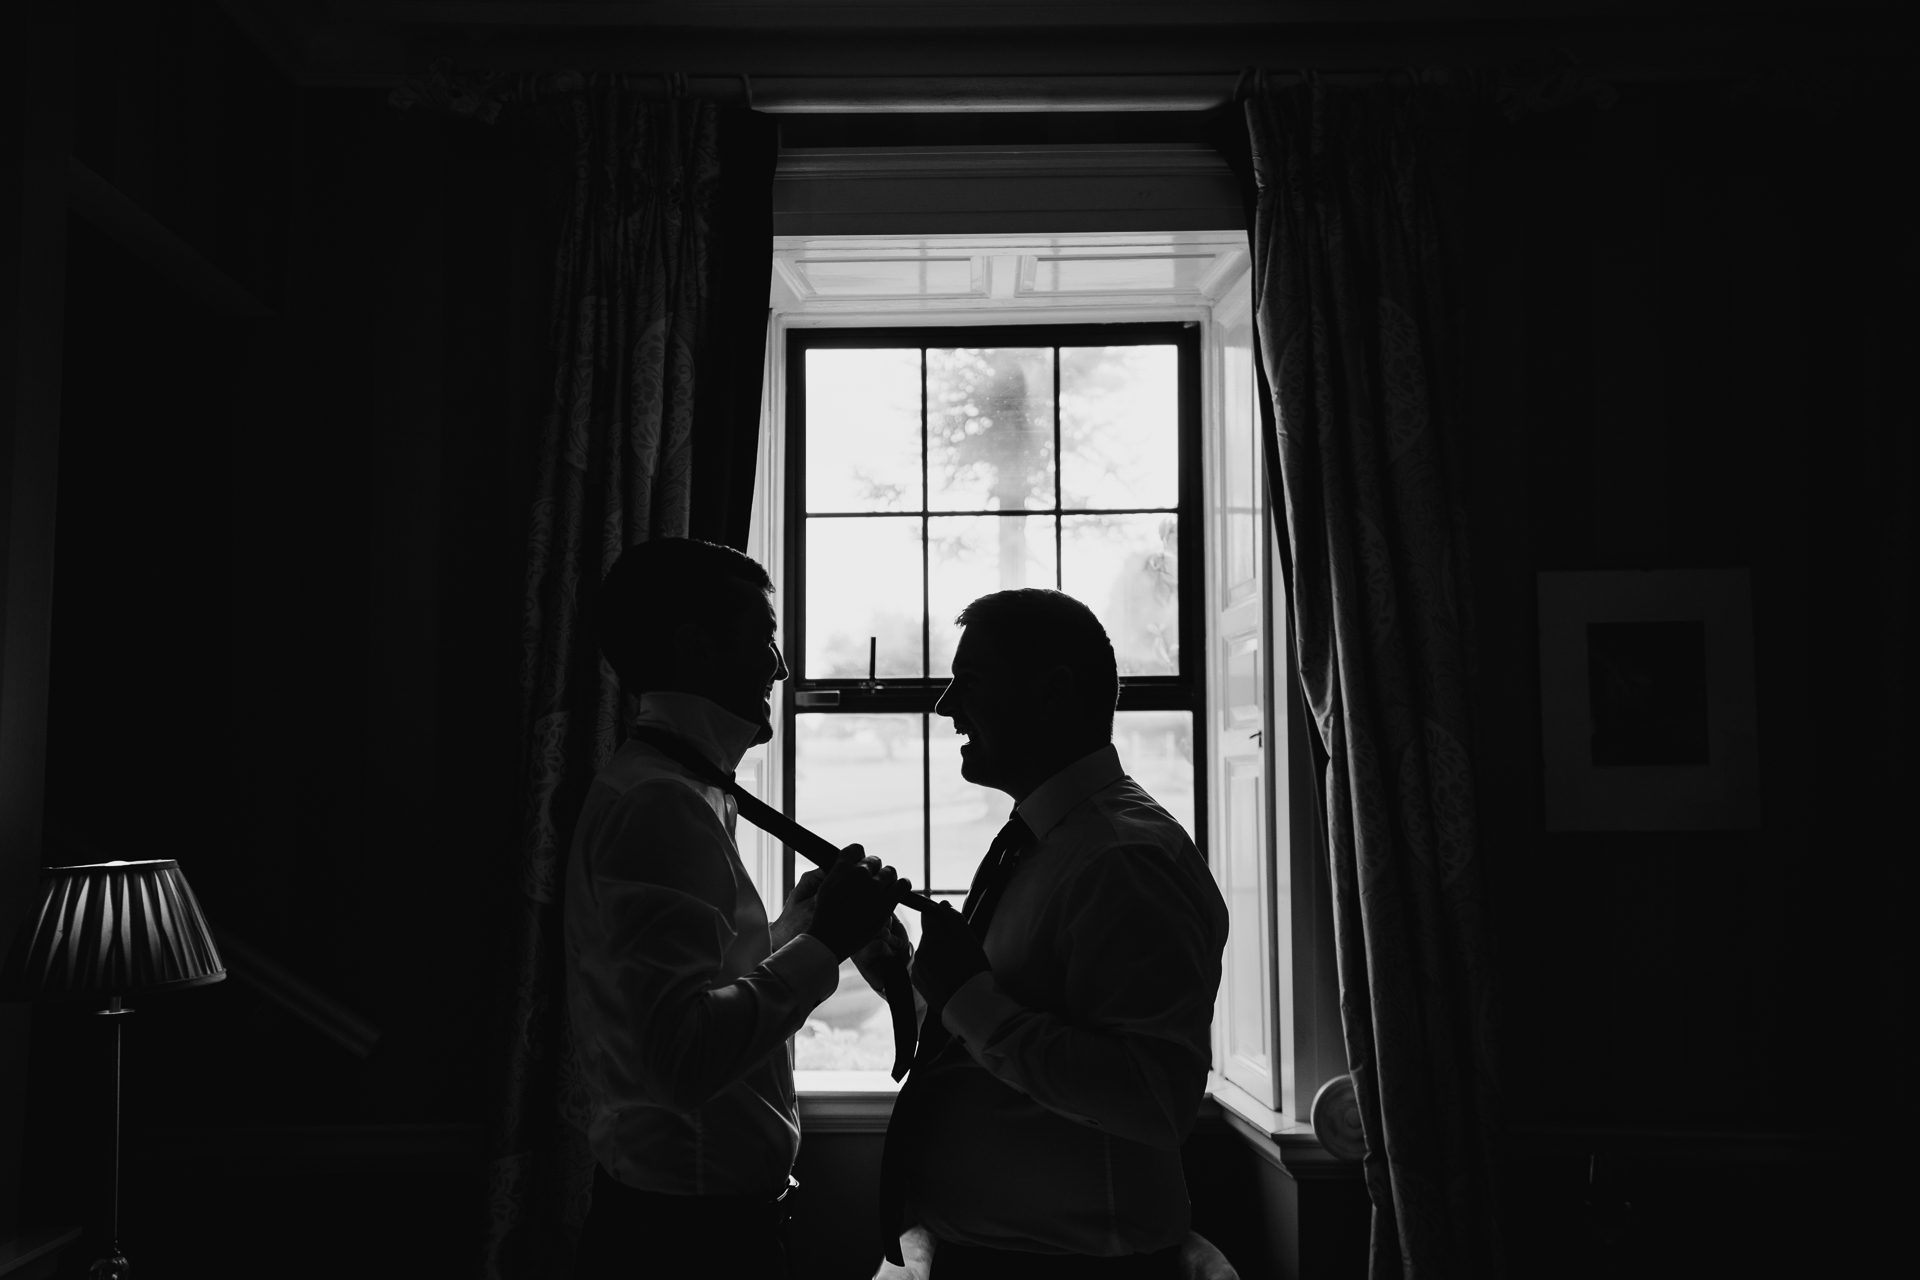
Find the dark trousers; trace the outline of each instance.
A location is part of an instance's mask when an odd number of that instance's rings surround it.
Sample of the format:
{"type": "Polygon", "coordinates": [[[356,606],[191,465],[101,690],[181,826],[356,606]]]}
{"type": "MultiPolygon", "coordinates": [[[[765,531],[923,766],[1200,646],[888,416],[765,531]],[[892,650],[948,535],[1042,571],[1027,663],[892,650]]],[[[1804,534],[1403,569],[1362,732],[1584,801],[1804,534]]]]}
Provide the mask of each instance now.
{"type": "Polygon", "coordinates": [[[935,1248],[931,1272],[932,1280],[1176,1280],[1178,1245],[1151,1253],[1112,1257],[1096,1257],[1077,1255],[1047,1255],[962,1245],[939,1240],[935,1248]]]}
{"type": "Polygon", "coordinates": [[[734,1196],[674,1196],[635,1190],[617,1182],[601,1168],[596,1168],[592,1202],[576,1255],[576,1280],[763,1280],[788,1280],[785,1235],[789,1203],[734,1196]]]}

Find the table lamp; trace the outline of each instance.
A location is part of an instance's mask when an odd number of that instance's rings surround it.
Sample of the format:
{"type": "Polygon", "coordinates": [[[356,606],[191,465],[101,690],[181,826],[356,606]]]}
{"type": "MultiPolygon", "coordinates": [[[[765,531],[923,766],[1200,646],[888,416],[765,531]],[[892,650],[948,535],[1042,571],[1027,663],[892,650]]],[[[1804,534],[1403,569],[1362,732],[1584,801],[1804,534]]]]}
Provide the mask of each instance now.
{"type": "Polygon", "coordinates": [[[223,980],[226,974],[206,920],[175,860],[120,861],[48,869],[39,901],[21,925],[0,977],[0,1000],[104,999],[109,1003],[100,1014],[114,1018],[114,1160],[111,1253],[92,1264],[91,1275],[102,1280],[119,1280],[131,1270],[118,1241],[121,1122],[121,1016],[133,1011],[122,1003],[127,996],[199,986],[223,980]]]}

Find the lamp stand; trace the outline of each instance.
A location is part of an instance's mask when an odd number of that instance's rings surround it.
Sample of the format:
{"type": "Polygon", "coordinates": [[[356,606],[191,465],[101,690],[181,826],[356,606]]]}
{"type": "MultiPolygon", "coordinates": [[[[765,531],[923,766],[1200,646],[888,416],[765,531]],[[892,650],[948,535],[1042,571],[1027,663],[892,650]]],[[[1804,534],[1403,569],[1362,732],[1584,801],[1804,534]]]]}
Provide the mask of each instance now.
{"type": "Polygon", "coordinates": [[[120,1250],[118,1236],[118,1220],[120,1191],[122,1106],[122,1018],[134,1010],[123,1006],[122,997],[112,996],[108,1009],[100,1011],[99,1015],[114,1019],[114,1108],[112,1205],[110,1254],[95,1261],[88,1272],[92,1280],[128,1280],[131,1274],[131,1264],[120,1250]]]}

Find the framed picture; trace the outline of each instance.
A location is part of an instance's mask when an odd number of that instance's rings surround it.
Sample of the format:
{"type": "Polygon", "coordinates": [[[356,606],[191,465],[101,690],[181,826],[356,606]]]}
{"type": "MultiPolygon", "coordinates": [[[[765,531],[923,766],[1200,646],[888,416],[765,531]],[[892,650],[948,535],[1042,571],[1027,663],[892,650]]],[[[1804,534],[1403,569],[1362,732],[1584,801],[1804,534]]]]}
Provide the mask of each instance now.
{"type": "Polygon", "coordinates": [[[1749,570],[1734,570],[1543,572],[1537,576],[1546,822],[1549,831],[1754,829],[1761,825],[1749,570]]]}

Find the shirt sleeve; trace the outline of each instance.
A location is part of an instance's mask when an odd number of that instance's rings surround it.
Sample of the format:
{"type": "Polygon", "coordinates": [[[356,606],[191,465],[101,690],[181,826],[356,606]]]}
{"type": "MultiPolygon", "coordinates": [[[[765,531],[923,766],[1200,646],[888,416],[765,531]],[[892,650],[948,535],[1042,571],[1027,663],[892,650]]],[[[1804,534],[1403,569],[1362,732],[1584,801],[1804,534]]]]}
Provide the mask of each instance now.
{"type": "Polygon", "coordinates": [[[1204,1095],[1210,1059],[1210,1031],[1223,943],[1194,887],[1167,849],[1125,846],[1101,854],[1065,890],[1066,901],[1056,940],[1066,965],[1066,1015],[1029,1008],[1000,988],[990,973],[974,976],[946,1004],[942,1020],[991,1075],[1069,1119],[1159,1149],[1177,1149],[1188,1136],[1204,1095]]]}
{"type": "Polygon", "coordinates": [[[810,1011],[836,989],[839,969],[830,950],[808,935],[798,936],[743,975],[729,979],[723,966],[734,940],[733,909],[736,892],[726,832],[711,809],[690,788],[668,780],[641,784],[623,797],[592,842],[590,875],[605,945],[595,986],[602,1002],[602,1033],[624,1044],[610,1045],[646,1098],[681,1113],[698,1107],[736,1082],[799,1029],[810,1011]]]}

